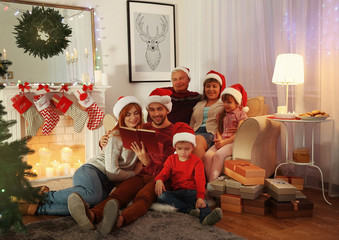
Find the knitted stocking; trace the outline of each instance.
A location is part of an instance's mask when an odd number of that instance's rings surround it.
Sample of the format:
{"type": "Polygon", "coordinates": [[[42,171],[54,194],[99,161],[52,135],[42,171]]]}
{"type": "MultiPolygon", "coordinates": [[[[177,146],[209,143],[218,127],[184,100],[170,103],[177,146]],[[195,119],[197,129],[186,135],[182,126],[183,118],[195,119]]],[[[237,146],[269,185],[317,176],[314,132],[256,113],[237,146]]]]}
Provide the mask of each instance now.
{"type": "Polygon", "coordinates": [[[38,130],[43,123],[44,121],[43,117],[41,116],[37,110],[33,105],[32,102],[27,99],[24,95],[20,95],[18,94],[11,99],[13,103],[13,107],[24,117],[26,124],[25,129],[26,135],[35,136],[38,130]]]}
{"type": "Polygon", "coordinates": [[[86,108],[86,112],[88,113],[89,119],[87,126],[87,127],[89,130],[93,130],[97,128],[102,121],[104,117],[104,113],[97,105],[89,93],[81,93],[81,95],[79,91],[79,97],[80,101],[79,102],[82,106],[86,108]]]}

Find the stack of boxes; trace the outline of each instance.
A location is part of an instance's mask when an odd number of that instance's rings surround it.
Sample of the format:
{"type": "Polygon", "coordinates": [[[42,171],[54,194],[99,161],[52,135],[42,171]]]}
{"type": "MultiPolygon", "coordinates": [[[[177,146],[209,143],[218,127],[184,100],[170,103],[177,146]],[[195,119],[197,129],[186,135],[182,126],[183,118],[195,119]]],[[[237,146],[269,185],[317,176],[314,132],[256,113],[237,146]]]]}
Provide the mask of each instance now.
{"type": "Polygon", "coordinates": [[[298,190],[303,190],[303,178],[299,177],[284,176],[280,176],[275,179],[265,178],[265,170],[252,164],[248,161],[244,160],[225,160],[225,172],[227,176],[209,183],[213,188],[213,192],[209,191],[208,195],[212,194],[219,199],[221,208],[226,211],[238,213],[246,213],[260,215],[265,215],[269,212],[277,218],[305,217],[312,216],[313,207],[313,203],[306,199],[306,196],[298,190]]]}

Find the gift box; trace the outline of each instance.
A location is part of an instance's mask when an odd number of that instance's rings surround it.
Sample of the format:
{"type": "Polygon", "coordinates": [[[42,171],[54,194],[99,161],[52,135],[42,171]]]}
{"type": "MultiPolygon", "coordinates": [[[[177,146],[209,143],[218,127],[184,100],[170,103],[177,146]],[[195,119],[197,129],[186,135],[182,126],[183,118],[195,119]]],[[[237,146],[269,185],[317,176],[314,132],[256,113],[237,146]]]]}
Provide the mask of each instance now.
{"type": "Polygon", "coordinates": [[[305,194],[304,194],[300,191],[296,191],[296,199],[306,199],[307,198],[305,194]]]}
{"type": "Polygon", "coordinates": [[[291,184],[296,187],[297,190],[303,190],[304,183],[304,179],[303,177],[293,176],[277,176],[274,178],[278,179],[278,178],[283,180],[291,184]]]}
{"type": "Polygon", "coordinates": [[[268,194],[261,194],[259,197],[253,200],[249,199],[243,199],[243,212],[246,213],[264,216],[265,215],[268,213],[269,209],[269,204],[268,200],[270,197],[270,195],[268,194]]]}
{"type": "Polygon", "coordinates": [[[238,213],[242,213],[243,211],[242,199],[238,196],[230,194],[224,194],[220,196],[221,208],[221,209],[226,211],[238,213]]]}
{"type": "Polygon", "coordinates": [[[243,199],[253,199],[251,200],[258,198],[261,194],[263,189],[263,185],[252,185],[250,186],[241,186],[240,189],[240,197],[243,199]]]}
{"type": "Polygon", "coordinates": [[[226,193],[226,182],[225,180],[221,180],[218,179],[214,180],[208,183],[212,189],[208,189],[210,190],[219,191],[225,193],[226,193]]]}
{"type": "Polygon", "coordinates": [[[310,150],[307,148],[296,148],[295,150],[294,148],[293,155],[293,160],[294,162],[303,163],[309,163],[310,161],[310,150]]]}
{"type": "Polygon", "coordinates": [[[270,198],[269,201],[269,210],[272,215],[277,218],[286,218],[307,217],[311,217],[313,212],[313,203],[310,201],[306,199],[299,199],[295,201],[285,202],[279,202],[272,198],[270,198]]]}
{"type": "Polygon", "coordinates": [[[226,181],[226,193],[240,196],[240,188],[242,185],[241,183],[233,179],[228,179],[224,180],[226,181]]]}
{"type": "Polygon", "coordinates": [[[292,185],[285,181],[281,179],[267,179],[269,178],[265,179],[265,186],[267,191],[275,200],[280,201],[294,201],[296,198],[296,188],[292,185]]]}
{"type": "Polygon", "coordinates": [[[248,161],[244,160],[225,160],[225,173],[232,178],[240,182],[245,185],[253,185],[264,184],[265,172],[265,170],[259,167],[252,164],[248,161]]]}

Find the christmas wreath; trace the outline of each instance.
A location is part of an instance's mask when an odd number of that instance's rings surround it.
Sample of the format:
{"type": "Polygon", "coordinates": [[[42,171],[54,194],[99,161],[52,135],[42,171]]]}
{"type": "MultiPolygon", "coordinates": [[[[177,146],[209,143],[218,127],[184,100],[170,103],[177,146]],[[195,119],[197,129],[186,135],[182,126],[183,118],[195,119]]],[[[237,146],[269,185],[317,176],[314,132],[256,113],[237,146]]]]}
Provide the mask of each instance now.
{"type": "Polygon", "coordinates": [[[19,48],[23,48],[25,53],[29,51],[29,55],[38,56],[42,59],[58,55],[66,49],[70,41],[66,38],[71,35],[72,31],[70,27],[66,24],[62,23],[63,17],[58,13],[60,12],[50,8],[46,9],[38,7],[32,7],[32,12],[27,11],[21,15],[22,20],[18,18],[20,24],[14,26],[16,37],[16,43],[19,48]]]}

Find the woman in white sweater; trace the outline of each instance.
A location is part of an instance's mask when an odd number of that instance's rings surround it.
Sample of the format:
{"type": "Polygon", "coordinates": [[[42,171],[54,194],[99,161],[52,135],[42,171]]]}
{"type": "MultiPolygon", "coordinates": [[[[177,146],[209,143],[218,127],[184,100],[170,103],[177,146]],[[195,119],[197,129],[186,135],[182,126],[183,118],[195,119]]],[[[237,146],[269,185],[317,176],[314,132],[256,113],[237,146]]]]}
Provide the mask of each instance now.
{"type": "Polygon", "coordinates": [[[106,138],[107,144],[98,156],[93,158],[76,170],[73,177],[73,187],[57,191],[50,191],[45,194],[47,202],[43,204],[35,205],[31,204],[28,206],[26,214],[33,215],[69,215],[67,203],[68,197],[71,193],[75,192],[81,195],[85,202],[93,206],[107,198],[109,194],[117,182],[121,182],[138,174],[141,170],[142,164],[138,159],[135,153],[131,150],[124,148],[119,133],[119,126],[123,126],[133,128],[140,128],[142,123],[142,110],[139,102],[134,96],[127,96],[119,99],[112,111],[119,121],[112,131],[107,134],[112,137],[106,138]]]}

